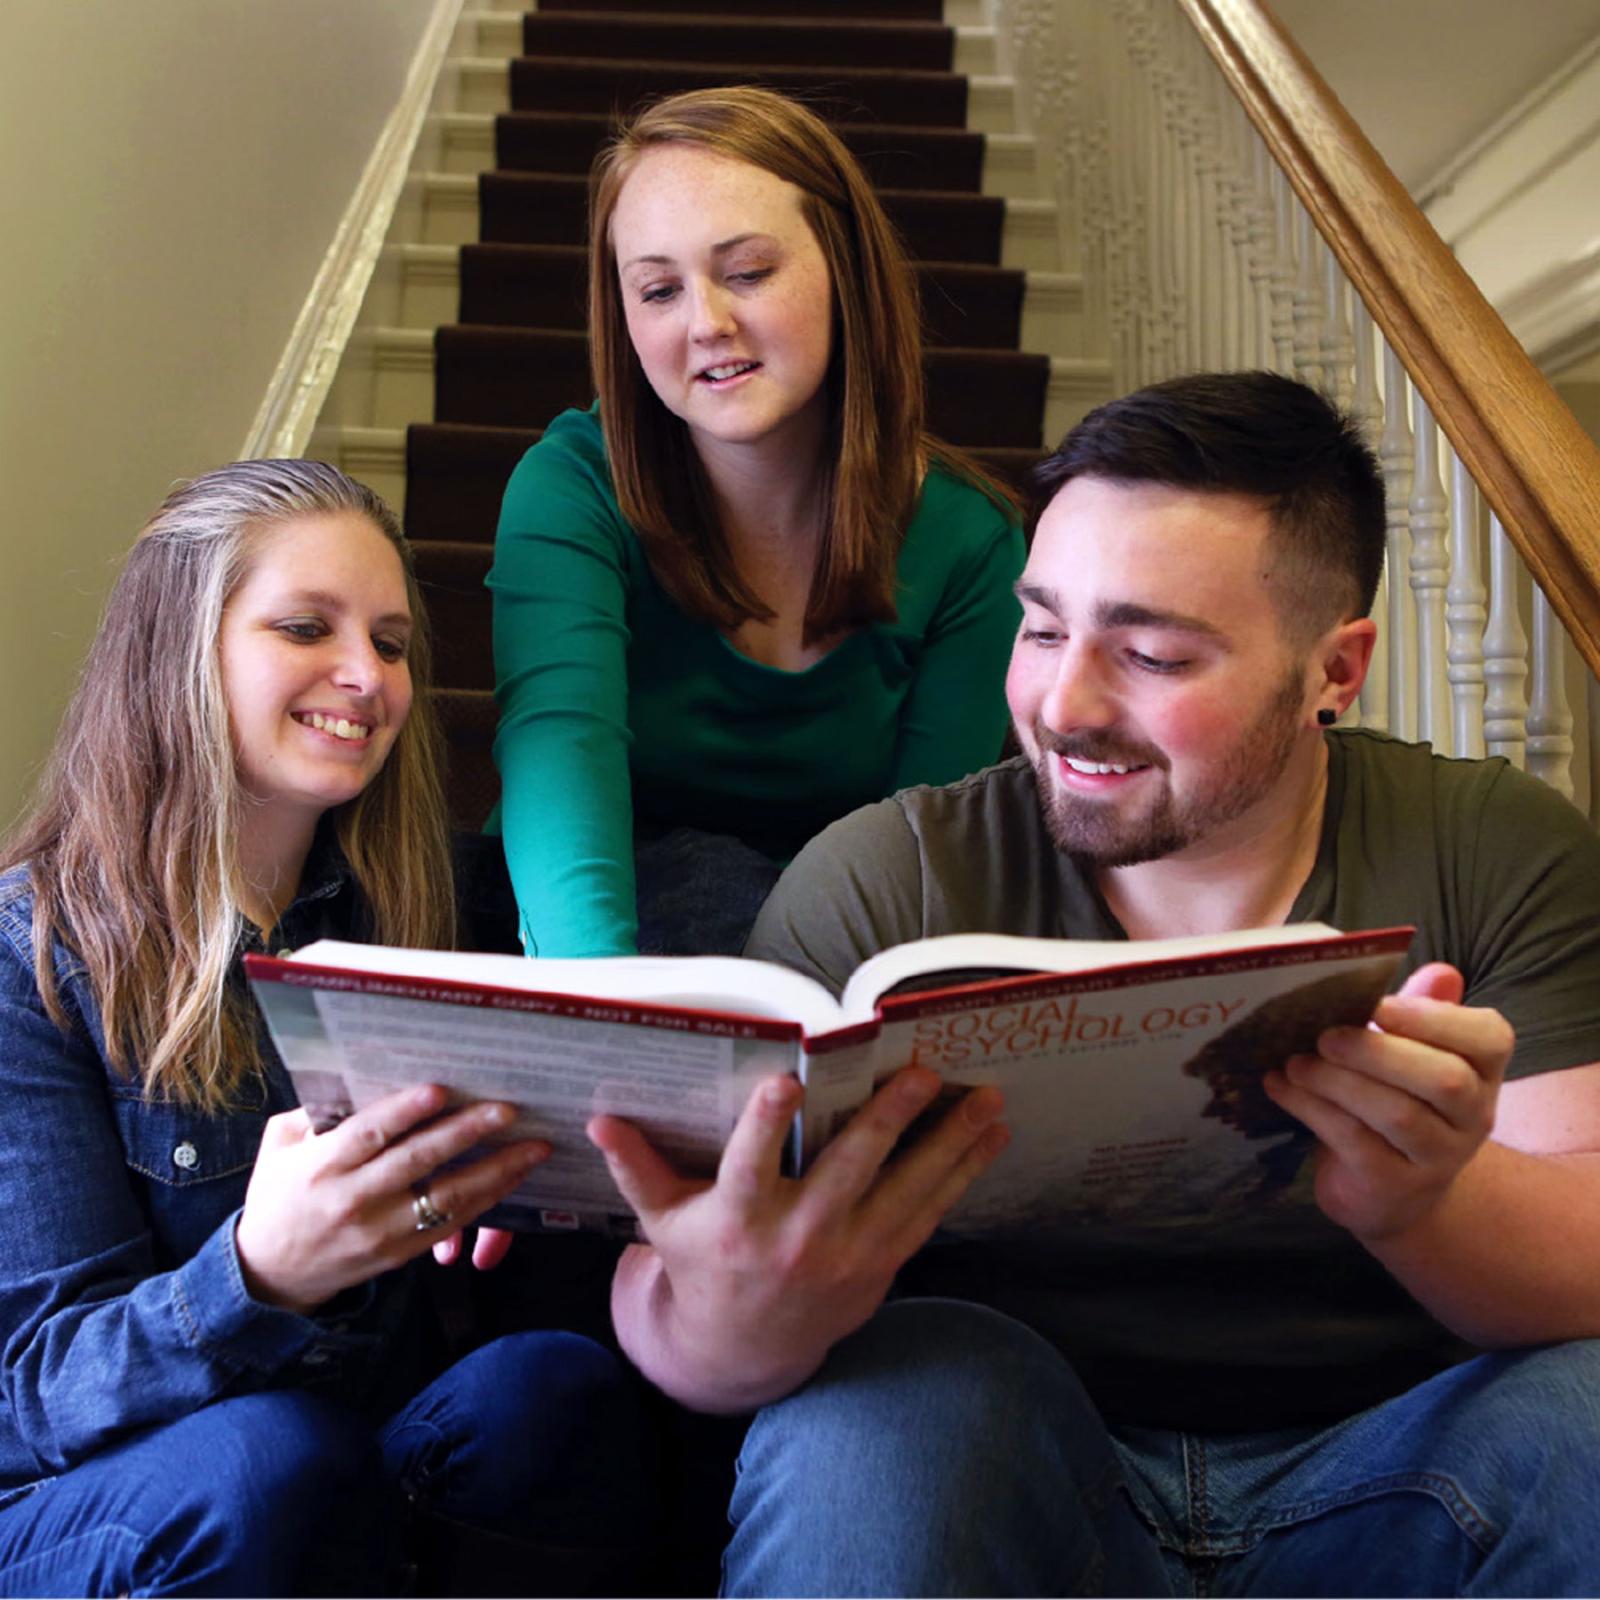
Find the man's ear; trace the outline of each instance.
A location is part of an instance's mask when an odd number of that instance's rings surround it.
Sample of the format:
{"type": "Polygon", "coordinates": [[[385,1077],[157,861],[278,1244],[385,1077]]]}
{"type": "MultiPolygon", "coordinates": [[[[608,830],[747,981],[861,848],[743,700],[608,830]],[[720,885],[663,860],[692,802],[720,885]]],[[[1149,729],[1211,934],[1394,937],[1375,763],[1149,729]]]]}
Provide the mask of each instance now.
{"type": "Polygon", "coordinates": [[[1330,709],[1339,717],[1355,701],[1369,669],[1377,637],[1377,625],[1371,618],[1357,618],[1336,625],[1319,640],[1312,653],[1314,667],[1320,679],[1313,685],[1314,703],[1318,711],[1330,709]]]}

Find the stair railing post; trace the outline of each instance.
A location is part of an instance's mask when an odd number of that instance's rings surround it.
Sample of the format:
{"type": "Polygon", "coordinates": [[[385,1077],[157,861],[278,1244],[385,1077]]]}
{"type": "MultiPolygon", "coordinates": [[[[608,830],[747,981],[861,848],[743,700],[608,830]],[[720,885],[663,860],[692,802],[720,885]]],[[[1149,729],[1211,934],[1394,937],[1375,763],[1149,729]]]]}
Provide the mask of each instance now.
{"type": "Polygon", "coordinates": [[[1318,264],[1321,241],[1309,214],[1301,204],[1296,203],[1293,210],[1296,271],[1294,286],[1294,320],[1297,375],[1311,387],[1320,388],[1323,384],[1322,345],[1322,305],[1323,289],[1318,264]]]}
{"type": "Polygon", "coordinates": [[[1272,338],[1275,355],[1274,368],[1283,375],[1293,377],[1296,371],[1294,306],[1294,286],[1295,278],[1292,236],[1292,217],[1295,202],[1286,177],[1276,164],[1272,163],[1269,175],[1269,192],[1274,235],[1272,279],[1272,338]]]}
{"type": "MultiPolygon", "coordinates": [[[[1354,351],[1355,381],[1349,410],[1368,445],[1377,451],[1383,419],[1383,407],[1376,376],[1376,329],[1363,300],[1355,296],[1352,335],[1354,351]]],[[[1387,620],[1387,559],[1373,603],[1372,615],[1378,623],[1377,637],[1360,697],[1360,724],[1383,732],[1389,729],[1389,624],[1387,620]]]]}
{"type": "Polygon", "coordinates": [[[1535,583],[1532,598],[1533,641],[1532,658],[1532,687],[1527,718],[1527,769],[1570,800],[1575,792],[1572,774],[1573,724],[1566,684],[1568,639],[1542,589],[1535,583]]]}
{"type": "Polygon", "coordinates": [[[1446,532],[1449,525],[1448,507],[1438,463],[1438,433],[1435,418],[1420,391],[1413,388],[1414,422],[1414,447],[1411,494],[1409,498],[1410,576],[1417,632],[1418,701],[1416,738],[1433,745],[1441,754],[1451,754],[1447,647],[1445,607],[1449,574],[1446,532]]]}
{"type": "Polygon", "coordinates": [[[1324,275],[1323,360],[1325,389],[1341,410],[1349,406],[1353,390],[1353,371],[1354,351],[1352,331],[1347,307],[1348,284],[1338,260],[1324,241],[1320,246],[1324,275]]]}
{"type": "Polygon", "coordinates": [[[1490,554],[1489,613],[1484,635],[1485,711],[1485,743],[1488,754],[1504,757],[1520,768],[1526,764],[1527,704],[1523,691],[1528,672],[1526,633],[1521,619],[1519,592],[1520,563],[1497,515],[1490,514],[1490,554]]]}
{"type": "Polygon", "coordinates": [[[1484,636],[1487,623],[1487,591],[1482,577],[1481,500],[1476,484],[1457,453],[1451,448],[1451,540],[1449,584],[1446,593],[1446,619],[1452,712],[1452,753],[1459,757],[1480,758],[1485,754],[1485,703],[1484,636]]]}
{"type": "Polygon", "coordinates": [[[1384,341],[1384,424],[1377,449],[1386,491],[1389,663],[1389,731],[1407,740],[1417,738],[1417,653],[1412,593],[1408,580],[1410,571],[1409,507],[1413,454],[1408,401],[1410,381],[1398,356],[1384,341]]]}

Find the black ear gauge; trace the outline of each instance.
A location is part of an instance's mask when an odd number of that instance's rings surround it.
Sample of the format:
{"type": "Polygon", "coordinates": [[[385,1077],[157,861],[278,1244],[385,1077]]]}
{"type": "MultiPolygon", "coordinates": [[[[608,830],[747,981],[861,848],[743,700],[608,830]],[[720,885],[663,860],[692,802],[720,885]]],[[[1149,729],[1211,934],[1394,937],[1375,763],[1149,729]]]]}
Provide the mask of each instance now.
{"type": "Polygon", "coordinates": [[[1335,724],[1338,714],[1333,708],[1323,707],[1318,710],[1316,716],[1317,723],[1323,727],[1330,727],[1335,724]]]}

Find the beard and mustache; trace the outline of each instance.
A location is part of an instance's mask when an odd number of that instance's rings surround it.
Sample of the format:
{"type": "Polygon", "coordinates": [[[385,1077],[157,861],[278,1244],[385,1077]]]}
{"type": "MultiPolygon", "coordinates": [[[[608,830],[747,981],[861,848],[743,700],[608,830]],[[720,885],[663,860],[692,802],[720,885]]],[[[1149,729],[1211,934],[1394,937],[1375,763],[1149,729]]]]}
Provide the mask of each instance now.
{"type": "Polygon", "coordinates": [[[1274,787],[1289,762],[1300,730],[1304,676],[1297,666],[1274,692],[1253,721],[1182,797],[1175,794],[1169,780],[1171,761],[1158,746],[1125,738],[1114,728],[1059,735],[1035,719],[1030,731],[1039,803],[1045,825],[1057,849],[1097,868],[1126,867],[1176,854],[1248,812],[1274,787]],[[1113,797],[1098,799],[1062,791],[1053,769],[1056,756],[1149,769],[1156,777],[1140,781],[1157,792],[1132,813],[1113,797]]]}

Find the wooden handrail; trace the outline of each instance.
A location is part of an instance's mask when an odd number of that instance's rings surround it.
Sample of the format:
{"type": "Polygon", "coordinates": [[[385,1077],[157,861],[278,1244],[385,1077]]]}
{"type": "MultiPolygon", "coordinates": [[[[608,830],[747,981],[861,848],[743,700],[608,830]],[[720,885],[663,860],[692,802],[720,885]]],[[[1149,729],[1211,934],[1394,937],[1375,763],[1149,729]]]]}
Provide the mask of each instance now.
{"type": "Polygon", "coordinates": [[[1600,452],[1310,62],[1261,0],[1177,0],[1432,410],[1593,671],[1600,675],[1600,452]]]}

